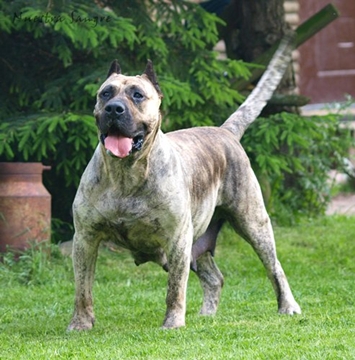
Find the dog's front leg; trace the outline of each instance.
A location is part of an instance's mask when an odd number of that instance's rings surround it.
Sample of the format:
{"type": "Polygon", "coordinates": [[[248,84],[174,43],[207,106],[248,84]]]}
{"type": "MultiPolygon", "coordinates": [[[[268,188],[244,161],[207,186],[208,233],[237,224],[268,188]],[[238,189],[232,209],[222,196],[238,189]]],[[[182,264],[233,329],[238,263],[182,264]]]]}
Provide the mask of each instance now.
{"type": "Polygon", "coordinates": [[[73,260],[75,279],[75,285],[76,289],[75,296],[75,304],[74,313],[70,324],[67,330],[88,330],[92,328],[94,324],[94,315],[93,308],[92,289],[96,262],[98,251],[99,241],[88,241],[89,239],[85,238],[81,235],[75,234],[73,248],[73,260]]]}
{"type": "Polygon", "coordinates": [[[168,287],[166,301],[166,307],[167,305],[166,313],[163,325],[163,328],[176,328],[185,326],[186,300],[186,296],[187,284],[190,266],[192,239],[192,230],[177,241],[173,243],[169,250],[168,263],[169,267],[168,280],[168,287]]]}

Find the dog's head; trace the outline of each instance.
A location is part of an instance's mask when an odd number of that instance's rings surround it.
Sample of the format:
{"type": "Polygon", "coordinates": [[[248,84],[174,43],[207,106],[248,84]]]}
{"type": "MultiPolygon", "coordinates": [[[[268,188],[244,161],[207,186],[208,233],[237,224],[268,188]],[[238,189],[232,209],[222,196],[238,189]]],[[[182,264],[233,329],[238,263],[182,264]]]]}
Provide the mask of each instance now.
{"type": "Polygon", "coordinates": [[[97,101],[95,106],[94,113],[99,131],[100,140],[109,155],[123,158],[137,151],[141,150],[148,138],[152,138],[156,134],[160,127],[160,113],[159,109],[161,101],[162,95],[153,67],[152,63],[149,59],[146,68],[143,74],[139,76],[126,76],[121,74],[121,68],[116,60],[111,64],[106,81],[101,86],[97,94],[97,101]]]}

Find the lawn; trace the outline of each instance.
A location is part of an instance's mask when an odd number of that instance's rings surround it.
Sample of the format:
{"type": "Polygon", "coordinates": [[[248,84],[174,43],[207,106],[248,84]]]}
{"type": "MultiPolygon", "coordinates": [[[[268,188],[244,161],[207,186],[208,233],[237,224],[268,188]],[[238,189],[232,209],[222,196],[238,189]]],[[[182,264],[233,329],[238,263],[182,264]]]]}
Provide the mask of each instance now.
{"type": "Polygon", "coordinates": [[[192,273],[189,280],[186,327],[176,330],[160,330],[165,310],[166,274],[156,265],[149,263],[136,268],[129,254],[123,251],[114,252],[104,248],[100,251],[94,288],[96,321],[94,329],[88,332],[70,333],[65,332],[73,309],[73,276],[70,258],[63,258],[54,246],[49,260],[43,253],[31,250],[16,264],[8,255],[0,268],[0,359],[206,359],[355,359],[355,217],[333,216],[303,223],[291,228],[275,227],[279,258],[287,275],[293,292],[303,311],[302,315],[292,316],[278,315],[274,294],[260,262],[248,244],[236,236],[229,228],[225,228],[220,237],[216,253],[216,260],[225,277],[225,284],[218,313],[213,317],[198,316],[202,295],[197,277],[192,273]]]}

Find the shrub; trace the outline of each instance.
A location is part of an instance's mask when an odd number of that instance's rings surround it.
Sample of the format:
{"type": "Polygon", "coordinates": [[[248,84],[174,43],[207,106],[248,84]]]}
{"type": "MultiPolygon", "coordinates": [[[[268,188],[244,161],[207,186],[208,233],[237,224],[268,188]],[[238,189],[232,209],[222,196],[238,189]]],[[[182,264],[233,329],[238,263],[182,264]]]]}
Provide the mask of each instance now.
{"type": "Polygon", "coordinates": [[[343,158],[347,156],[352,142],[350,131],[340,125],[340,114],[330,114],[323,116],[304,117],[296,114],[283,112],[266,118],[258,118],[250,127],[242,139],[242,143],[250,158],[254,169],[261,183],[268,210],[272,217],[282,223],[292,223],[302,216],[316,216],[324,213],[330,198],[330,184],[327,180],[329,170],[336,168],[341,169],[343,162],[343,158]]]}

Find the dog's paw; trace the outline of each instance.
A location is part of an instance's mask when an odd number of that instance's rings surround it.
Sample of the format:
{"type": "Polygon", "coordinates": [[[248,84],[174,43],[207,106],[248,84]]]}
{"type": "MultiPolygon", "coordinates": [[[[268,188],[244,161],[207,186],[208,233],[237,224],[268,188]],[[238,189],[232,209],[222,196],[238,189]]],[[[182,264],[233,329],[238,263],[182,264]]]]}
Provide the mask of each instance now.
{"type": "Polygon", "coordinates": [[[72,320],[67,329],[68,332],[75,331],[79,331],[90,330],[93,328],[95,320],[91,317],[82,317],[75,316],[72,320]]]}
{"type": "Polygon", "coordinates": [[[299,305],[294,301],[295,302],[286,303],[279,306],[278,312],[281,314],[292,315],[297,314],[301,314],[301,309],[299,305]]]}
{"type": "Polygon", "coordinates": [[[162,326],[162,329],[172,329],[181,327],[185,326],[185,318],[183,315],[175,313],[170,313],[166,315],[164,322],[162,326]]]}
{"type": "Polygon", "coordinates": [[[217,310],[217,304],[204,304],[201,309],[199,314],[203,316],[212,316],[216,314],[217,310]]]}

